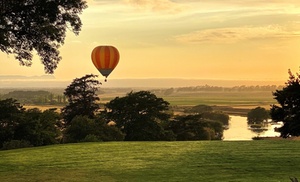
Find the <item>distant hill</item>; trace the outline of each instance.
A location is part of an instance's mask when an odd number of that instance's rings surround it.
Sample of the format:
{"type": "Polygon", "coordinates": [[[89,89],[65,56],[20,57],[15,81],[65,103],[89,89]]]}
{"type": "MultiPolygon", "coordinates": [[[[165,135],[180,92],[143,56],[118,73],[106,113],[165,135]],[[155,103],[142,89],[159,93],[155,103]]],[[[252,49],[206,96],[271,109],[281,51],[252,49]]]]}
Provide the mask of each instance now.
{"type": "Polygon", "coordinates": [[[44,79],[42,80],[46,79],[48,80],[50,79],[54,79],[56,78],[52,75],[47,75],[35,76],[31,76],[27,77],[29,76],[13,75],[0,75],[0,81],[3,80],[21,80],[36,79],[34,80],[39,79],[44,79]]]}
{"type": "Polygon", "coordinates": [[[52,75],[30,76],[14,75],[13,75],[0,75],[0,88],[42,88],[61,87],[65,87],[71,82],[67,81],[68,82],[57,81],[57,79],[52,75]]]}

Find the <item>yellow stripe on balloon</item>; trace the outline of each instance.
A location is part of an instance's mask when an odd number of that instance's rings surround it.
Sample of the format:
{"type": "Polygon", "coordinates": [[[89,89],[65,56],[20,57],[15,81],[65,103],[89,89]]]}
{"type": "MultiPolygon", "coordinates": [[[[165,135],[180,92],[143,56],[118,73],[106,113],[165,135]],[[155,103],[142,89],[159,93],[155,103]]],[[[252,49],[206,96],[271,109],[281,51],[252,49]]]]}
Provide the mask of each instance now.
{"type": "Polygon", "coordinates": [[[105,67],[105,57],[106,57],[105,53],[106,55],[105,51],[105,47],[100,47],[99,50],[100,48],[100,52],[98,56],[99,56],[99,61],[98,62],[100,63],[99,66],[100,69],[104,69],[105,67]]]}

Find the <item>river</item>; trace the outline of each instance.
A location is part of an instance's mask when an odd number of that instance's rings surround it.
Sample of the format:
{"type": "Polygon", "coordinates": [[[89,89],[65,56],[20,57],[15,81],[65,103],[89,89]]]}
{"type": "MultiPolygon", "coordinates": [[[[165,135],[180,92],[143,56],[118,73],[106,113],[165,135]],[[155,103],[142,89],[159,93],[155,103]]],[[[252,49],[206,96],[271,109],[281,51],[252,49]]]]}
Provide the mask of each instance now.
{"type": "MultiPolygon", "coordinates": [[[[258,133],[253,132],[252,130],[248,129],[247,121],[247,117],[237,116],[230,115],[229,128],[230,129],[224,130],[224,139],[225,141],[236,140],[252,140],[253,137],[258,136],[258,133]]],[[[271,137],[278,136],[281,134],[279,133],[274,131],[275,126],[276,127],[280,127],[282,125],[278,124],[274,125],[269,124],[268,127],[266,127],[267,130],[259,134],[259,136],[264,137],[271,137]]]]}

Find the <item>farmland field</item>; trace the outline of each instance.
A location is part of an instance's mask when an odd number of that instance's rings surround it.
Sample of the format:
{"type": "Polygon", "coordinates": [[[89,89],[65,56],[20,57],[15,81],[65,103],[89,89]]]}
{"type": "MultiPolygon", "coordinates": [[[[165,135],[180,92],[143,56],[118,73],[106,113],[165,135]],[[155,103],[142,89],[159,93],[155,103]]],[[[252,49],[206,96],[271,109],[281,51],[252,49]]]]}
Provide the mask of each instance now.
{"type": "Polygon", "coordinates": [[[200,92],[196,93],[176,94],[169,96],[164,96],[162,97],[173,105],[196,105],[200,104],[211,105],[242,106],[265,105],[269,105],[275,102],[274,98],[273,100],[272,93],[270,92],[200,92]]]}
{"type": "MultiPolygon", "coordinates": [[[[276,100],[273,97],[271,91],[260,91],[238,92],[213,92],[206,91],[202,92],[198,92],[174,93],[170,95],[165,95],[160,92],[158,93],[154,92],[158,97],[162,97],[164,100],[168,101],[175,111],[176,113],[176,107],[180,108],[184,107],[184,108],[193,106],[201,104],[213,106],[215,110],[220,110],[228,113],[229,114],[245,115],[249,110],[259,106],[264,108],[269,109],[271,104],[276,104],[276,100]]],[[[100,103],[103,104],[108,102],[116,97],[122,97],[126,95],[129,91],[121,91],[109,90],[109,92],[99,95],[100,99],[100,103]]],[[[63,107],[62,105],[25,105],[26,108],[30,108],[37,107],[43,110],[51,108],[57,108],[59,109],[63,107]]]]}
{"type": "Polygon", "coordinates": [[[234,142],[216,141],[172,142],[118,142],[96,143],[88,143],[57,145],[42,147],[12,150],[6,151],[0,151],[0,181],[10,182],[41,181],[53,182],[60,181],[76,181],[81,182],[102,181],[106,182],[123,181],[137,182],[142,181],[197,181],[214,182],[218,181],[227,182],[288,182],[290,177],[300,177],[300,158],[299,154],[300,142],[287,140],[273,141],[238,141],[234,142]]]}

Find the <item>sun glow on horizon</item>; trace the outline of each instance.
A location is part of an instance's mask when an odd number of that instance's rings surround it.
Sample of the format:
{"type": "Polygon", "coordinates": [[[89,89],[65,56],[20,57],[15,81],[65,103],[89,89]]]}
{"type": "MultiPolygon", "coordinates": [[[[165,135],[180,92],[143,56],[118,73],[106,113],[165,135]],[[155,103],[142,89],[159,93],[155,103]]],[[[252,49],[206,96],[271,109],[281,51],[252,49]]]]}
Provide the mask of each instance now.
{"type": "MultiPolygon", "coordinates": [[[[82,30],[77,37],[68,31],[65,43],[60,49],[62,60],[54,74],[57,80],[70,80],[90,73],[99,74],[91,62],[90,55],[93,48],[98,45],[112,45],[118,48],[120,55],[120,62],[116,68],[109,77],[113,79],[140,78],[170,78],[240,80],[286,80],[288,68],[295,72],[299,71],[300,48],[300,1],[290,0],[282,2],[247,0],[242,2],[234,0],[225,1],[213,0],[198,1],[192,0],[87,0],[88,6],[81,16],[83,24],[82,30]]],[[[19,66],[13,55],[0,54],[0,71],[2,75],[21,75],[28,76],[44,74],[44,70],[38,56],[34,56],[33,65],[29,68],[19,66]]]]}

